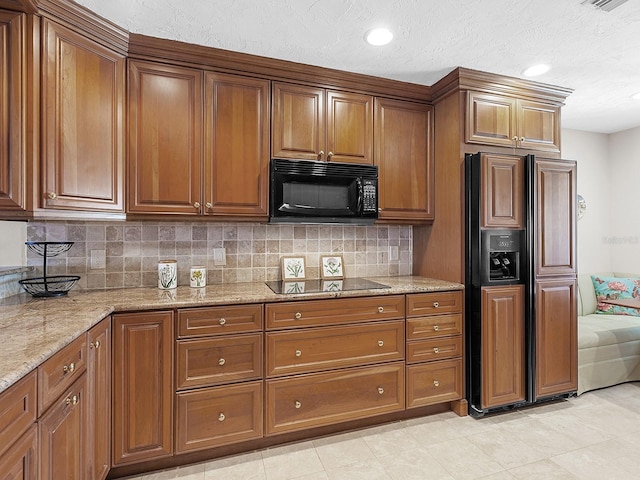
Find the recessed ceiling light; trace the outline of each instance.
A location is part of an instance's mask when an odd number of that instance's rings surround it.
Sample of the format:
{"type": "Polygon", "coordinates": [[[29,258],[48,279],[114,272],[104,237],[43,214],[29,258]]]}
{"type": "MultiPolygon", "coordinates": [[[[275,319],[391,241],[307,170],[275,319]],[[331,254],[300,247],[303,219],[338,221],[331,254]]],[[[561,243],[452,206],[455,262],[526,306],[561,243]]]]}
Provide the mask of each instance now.
{"type": "Polygon", "coordinates": [[[634,94],[633,93],[632,98],[636,100],[640,100],[640,92],[634,94]]]}
{"type": "Polygon", "coordinates": [[[538,64],[530,67],[529,67],[522,72],[524,76],[537,76],[545,73],[550,70],[550,66],[545,64],[538,64]]]}
{"type": "Polygon", "coordinates": [[[370,44],[376,46],[381,46],[390,43],[393,38],[393,34],[389,30],[385,28],[376,28],[369,31],[365,36],[365,40],[370,44]]]}

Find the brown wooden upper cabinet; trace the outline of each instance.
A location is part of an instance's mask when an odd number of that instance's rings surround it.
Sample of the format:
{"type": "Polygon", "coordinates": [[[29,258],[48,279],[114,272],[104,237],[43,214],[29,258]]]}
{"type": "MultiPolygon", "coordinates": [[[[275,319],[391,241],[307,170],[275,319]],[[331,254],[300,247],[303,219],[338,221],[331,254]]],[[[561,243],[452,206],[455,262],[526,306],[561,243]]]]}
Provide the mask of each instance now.
{"type": "Polygon", "coordinates": [[[123,56],[112,51],[84,36],[45,18],[42,23],[42,188],[40,205],[44,208],[117,212],[124,212],[124,184],[123,169],[124,165],[123,114],[124,105],[125,61],[123,56]]]}
{"type": "Polygon", "coordinates": [[[27,75],[23,70],[25,65],[23,47],[26,15],[14,12],[0,11],[0,210],[21,211],[24,207],[24,170],[25,154],[24,150],[25,126],[22,104],[24,99],[23,78],[27,75]]]}
{"type": "Polygon", "coordinates": [[[576,274],[576,162],[568,160],[544,159],[536,158],[535,165],[535,220],[536,224],[535,253],[535,272],[537,276],[570,275],[576,274]]]}
{"type": "Polygon", "coordinates": [[[390,222],[422,223],[434,220],[434,162],[432,153],[433,139],[433,106],[404,101],[375,98],[375,139],[374,162],[379,168],[379,220],[390,222]]]}
{"type": "Polygon", "coordinates": [[[490,154],[482,154],[481,159],[481,202],[481,228],[513,228],[520,229],[525,228],[524,209],[524,157],[490,154]]]}
{"type": "Polygon", "coordinates": [[[328,90],[315,87],[282,83],[273,83],[272,90],[273,115],[272,124],[272,157],[359,163],[373,164],[373,96],[328,90]]]}
{"type": "Polygon", "coordinates": [[[537,151],[560,152],[560,106],[499,95],[470,91],[467,94],[467,110],[465,134],[466,143],[512,147],[537,151]]]}
{"type": "Polygon", "coordinates": [[[266,219],[268,214],[269,116],[269,81],[140,61],[130,61],[130,82],[130,141],[129,198],[128,213],[208,215],[239,218],[266,219]]]}

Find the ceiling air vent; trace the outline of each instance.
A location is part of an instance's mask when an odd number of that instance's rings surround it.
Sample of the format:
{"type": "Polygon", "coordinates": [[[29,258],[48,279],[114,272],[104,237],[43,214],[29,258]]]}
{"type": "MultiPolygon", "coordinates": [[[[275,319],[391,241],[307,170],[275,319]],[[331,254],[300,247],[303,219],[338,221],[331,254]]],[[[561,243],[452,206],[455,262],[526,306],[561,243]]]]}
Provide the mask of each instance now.
{"type": "Polygon", "coordinates": [[[610,11],[614,9],[627,2],[629,0],[585,0],[580,3],[587,5],[592,5],[599,9],[606,11],[610,11]]]}

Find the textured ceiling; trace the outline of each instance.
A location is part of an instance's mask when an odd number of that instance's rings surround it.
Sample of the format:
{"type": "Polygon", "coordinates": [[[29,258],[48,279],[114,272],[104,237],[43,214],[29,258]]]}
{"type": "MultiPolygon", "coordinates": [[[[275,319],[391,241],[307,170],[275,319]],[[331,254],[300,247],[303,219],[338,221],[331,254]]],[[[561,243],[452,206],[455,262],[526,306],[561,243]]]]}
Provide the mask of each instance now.
{"type": "Polygon", "coordinates": [[[640,101],[631,99],[631,95],[640,91],[640,0],[631,0],[609,13],[582,4],[580,0],[179,0],[75,0],[80,4],[132,32],[236,51],[428,85],[432,84],[457,66],[518,77],[524,68],[534,63],[548,63],[553,69],[534,80],[575,89],[563,108],[562,127],[595,132],[610,133],[640,126],[640,101]],[[396,36],[391,45],[373,48],[363,42],[365,31],[378,26],[387,26],[396,36]]]}

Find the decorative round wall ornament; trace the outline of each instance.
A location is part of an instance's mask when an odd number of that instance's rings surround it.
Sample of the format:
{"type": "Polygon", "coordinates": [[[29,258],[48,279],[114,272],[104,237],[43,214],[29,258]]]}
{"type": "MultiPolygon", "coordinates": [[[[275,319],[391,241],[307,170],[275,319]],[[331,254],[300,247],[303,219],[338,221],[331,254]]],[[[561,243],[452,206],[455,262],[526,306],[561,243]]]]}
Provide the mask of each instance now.
{"type": "Polygon", "coordinates": [[[581,219],[584,215],[585,212],[587,208],[587,205],[585,199],[581,196],[583,195],[578,194],[577,197],[577,215],[578,219],[581,219]]]}

